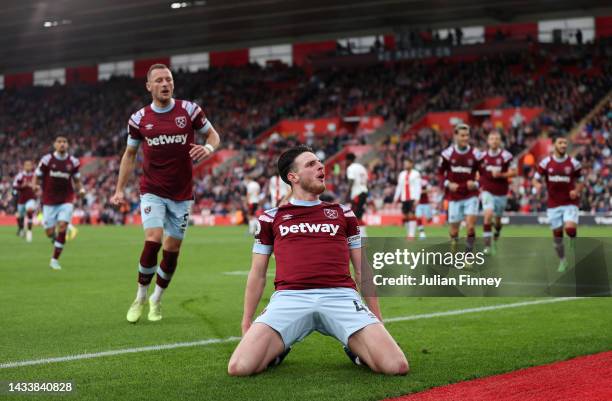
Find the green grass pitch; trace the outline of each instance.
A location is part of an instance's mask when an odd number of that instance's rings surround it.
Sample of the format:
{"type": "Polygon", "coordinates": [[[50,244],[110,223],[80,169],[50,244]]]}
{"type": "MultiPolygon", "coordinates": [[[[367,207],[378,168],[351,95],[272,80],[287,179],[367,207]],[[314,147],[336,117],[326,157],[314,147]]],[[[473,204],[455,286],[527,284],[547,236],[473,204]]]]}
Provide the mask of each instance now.
{"type": "MultiPolygon", "coordinates": [[[[576,300],[425,319],[391,322],[386,326],[408,355],[412,371],[407,377],[384,377],[352,365],[335,339],[315,333],[296,346],[280,367],[253,378],[233,378],[226,375],[227,361],[236,344],[232,342],[21,367],[0,368],[0,381],[75,381],[77,394],[52,399],[116,400],[378,400],[445,384],[612,349],[612,299],[602,298],[576,300]]],[[[51,246],[39,227],[35,230],[33,243],[28,244],[14,235],[14,227],[1,227],[0,250],[0,365],[4,363],[209,339],[223,339],[240,334],[243,294],[246,275],[232,272],[245,272],[249,269],[252,241],[244,227],[190,227],[174,278],[164,297],[164,319],[156,324],[143,320],[134,326],[126,322],[125,313],[135,294],[136,268],[143,241],[142,229],[138,227],[81,227],[76,241],[68,242],[61,260],[63,270],[55,273],[48,268],[51,246]]],[[[525,301],[521,298],[385,298],[380,300],[384,317],[390,318],[525,301]]],[[[546,227],[504,227],[504,236],[551,236],[546,227]]],[[[404,236],[402,227],[369,227],[369,236],[404,236]]],[[[609,236],[609,228],[579,227],[580,236],[609,236]]],[[[0,395],[0,399],[43,399],[47,396],[0,395]]],[[[273,289],[271,277],[262,303],[266,304],[273,289]]],[[[445,235],[446,228],[429,229],[431,235],[445,235]]]]}

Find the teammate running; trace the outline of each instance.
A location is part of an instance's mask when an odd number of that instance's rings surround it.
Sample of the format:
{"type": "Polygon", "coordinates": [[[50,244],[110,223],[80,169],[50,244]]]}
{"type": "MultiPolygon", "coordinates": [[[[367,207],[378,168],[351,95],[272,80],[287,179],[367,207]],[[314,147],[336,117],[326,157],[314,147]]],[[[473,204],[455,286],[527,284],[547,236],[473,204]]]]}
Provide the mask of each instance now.
{"type": "Polygon", "coordinates": [[[547,214],[553,234],[555,250],[560,260],[558,268],[558,272],[564,272],[569,266],[566,257],[563,242],[563,229],[570,239],[570,248],[574,251],[579,215],[578,203],[583,186],[583,181],[580,162],[567,154],[568,141],[565,137],[559,136],[553,139],[554,150],[552,155],[544,158],[539,163],[532,183],[538,193],[541,189],[540,179],[545,179],[548,197],[547,202],[547,214]]]}
{"type": "Polygon", "coordinates": [[[479,160],[478,151],[470,146],[470,127],[465,124],[458,124],[454,130],[454,144],[443,151],[439,171],[449,202],[448,212],[449,232],[452,247],[456,248],[460,224],[465,218],[467,233],[466,251],[472,251],[475,240],[475,227],[478,211],[478,190],[479,186],[476,176],[479,166],[479,160]]]}
{"type": "Polygon", "coordinates": [[[206,159],[219,145],[219,136],[198,105],[189,101],[173,99],[174,83],[171,71],[164,64],[154,64],[148,69],[146,87],[151,94],[152,102],[135,113],[129,118],[127,147],[121,161],[117,186],[111,200],[116,206],[125,202],[124,190],[129,177],[134,169],[139,145],[143,145],[143,174],[140,181],[140,207],[145,236],[145,240],[138,269],[138,285],[136,298],[128,310],[127,320],[133,324],[140,319],[145,305],[148,289],[153,277],[157,273],[155,290],[149,299],[148,321],[158,321],[162,319],[161,306],[162,294],[168,286],[176,269],[180,249],[188,223],[193,200],[192,163],[206,159]],[[206,145],[195,144],[195,132],[207,136],[206,145]],[[158,251],[163,247],[161,264],[157,264],[158,251]]]}
{"type": "Polygon", "coordinates": [[[72,219],[75,188],[79,196],[85,196],[85,191],[81,183],[79,170],[80,164],[79,159],[68,154],[68,139],[59,135],[54,142],[54,152],[43,156],[37,167],[33,187],[37,189],[39,179],[42,183],[43,222],[47,237],[52,239],[54,246],[53,254],[49,266],[54,270],[61,270],[61,266],[58,261],[65,245],[67,229],[72,219]]]}
{"type": "Polygon", "coordinates": [[[488,150],[480,155],[480,164],[479,169],[482,207],[484,216],[483,229],[483,237],[485,245],[484,254],[495,254],[497,249],[497,242],[499,238],[502,227],[502,218],[507,202],[507,195],[509,187],[509,179],[516,176],[517,172],[515,167],[511,165],[513,158],[512,154],[501,147],[501,134],[495,130],[489,133],[487,140],[488,146],[488,150]],[[494,224],[495,232],[493,236],[491,231],[493,219],[495,219],[494,224]],[[490,239],[494,237],[493,243],[490,239]]]}
{"type": "Polygon", "coordinates": [[[34,221],[34,217],[37,207],[36,196],[34,190],[34,164],[30,159],[23,162],[23,170],[17,174],[13,182],[13,187],[17,192],[17,213],[18,235],[23,237],[25,233],[26,242],[32,242],[32,226],[34,221]]]}

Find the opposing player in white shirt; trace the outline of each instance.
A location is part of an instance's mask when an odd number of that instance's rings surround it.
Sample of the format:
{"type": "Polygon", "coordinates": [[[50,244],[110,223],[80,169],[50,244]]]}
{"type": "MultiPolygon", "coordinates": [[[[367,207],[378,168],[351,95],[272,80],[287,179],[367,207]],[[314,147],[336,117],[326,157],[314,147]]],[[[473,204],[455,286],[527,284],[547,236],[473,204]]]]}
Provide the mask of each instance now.
{"type": "Polygon", "coordinates": [[[291,189],[278,175],[274,175],[276,176],[271,177],[269,183],[269,191],[271,208],[278,207],[286,203],[290,197],[291,189]]]}
{"type": "Polygon", "coordinates": [[[403,223],[406,228],[408,239],[414,239],[416,231],[417,222],[415,216],[415,206],[418,202],[421,196],[422,186],[421,179],[421,175],[417,170],[413,168],[413,161],[407,157],[404,162],[404,170],[400,172],[394,198],[394,204],[401,200],[402,204],[403,223]]]}
{"type": "Polygon", "coordinates": [[[247,178],[246,183],[246,195],[249,230],[249,234],[254,234],[257,224],[257,220],[256,213],[259,205],[261,192],[261,188],[258,182],[251,178],[247,178]]]}
{"type": "Polygon", "coordinates": [[[347,165],[346,172],[349,190],[346,202],[351,204],[352,209],[358,220],[361,237],[367,236],[366,233],[365,224],[362,218],[365,211],[365,206],[368,195],[368,186],[367,188],[368,173],[366,169],[363,165],[356,162],[356,155],[352,153],[348,153],[346,157],[347,165]]]}

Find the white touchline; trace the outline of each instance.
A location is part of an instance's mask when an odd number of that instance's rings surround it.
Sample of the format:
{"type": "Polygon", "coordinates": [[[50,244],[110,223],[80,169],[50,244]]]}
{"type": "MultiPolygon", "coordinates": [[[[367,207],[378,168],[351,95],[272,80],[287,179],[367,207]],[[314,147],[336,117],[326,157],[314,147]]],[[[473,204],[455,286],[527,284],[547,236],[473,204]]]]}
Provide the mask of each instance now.
{"type": "MultiPolygon", "coordinates": [[[[240,337],[230,337],[222,339],[208,339],[197,341],[157,345],[141,347],[106,351],[101,352],[72,355],[67,356],[23,361],[0,363],[0,369],[12,368],[26,366],[56,363],[70,361],[88,359],[134,353],[200,346],[235,342],[240,340],[240,337]]],[[[488,306],[463,309],[399,317],[385,319],[385,323],[416,320],[481,312],[495,310],[521,307],[526,306],[552,303],[582,299],[584,298],[549,298],[538,300],[488,306]]]]}

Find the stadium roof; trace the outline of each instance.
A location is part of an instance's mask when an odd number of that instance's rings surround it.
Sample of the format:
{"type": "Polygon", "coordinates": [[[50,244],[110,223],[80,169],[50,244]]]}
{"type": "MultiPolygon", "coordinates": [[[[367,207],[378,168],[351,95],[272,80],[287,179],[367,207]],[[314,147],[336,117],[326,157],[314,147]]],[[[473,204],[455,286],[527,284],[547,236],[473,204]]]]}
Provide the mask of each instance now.
{"type": "Polygon", "coordinates": [[[197,50],[212,50],[261,44],[288,43],[305,39],[332,38],[356,33],[387,32],[404,27],[446,27],[526,21],[536,21],[539,16],[570,17],[601,14],[610,12],[609,0],[584,0],[578,3],[571,0],[377,0],[210,0],[49,0],[3,0],[0,10],[0,72],[30,71],[34,69],[118,60],[142,55],[149,56],[197,50]]]}

